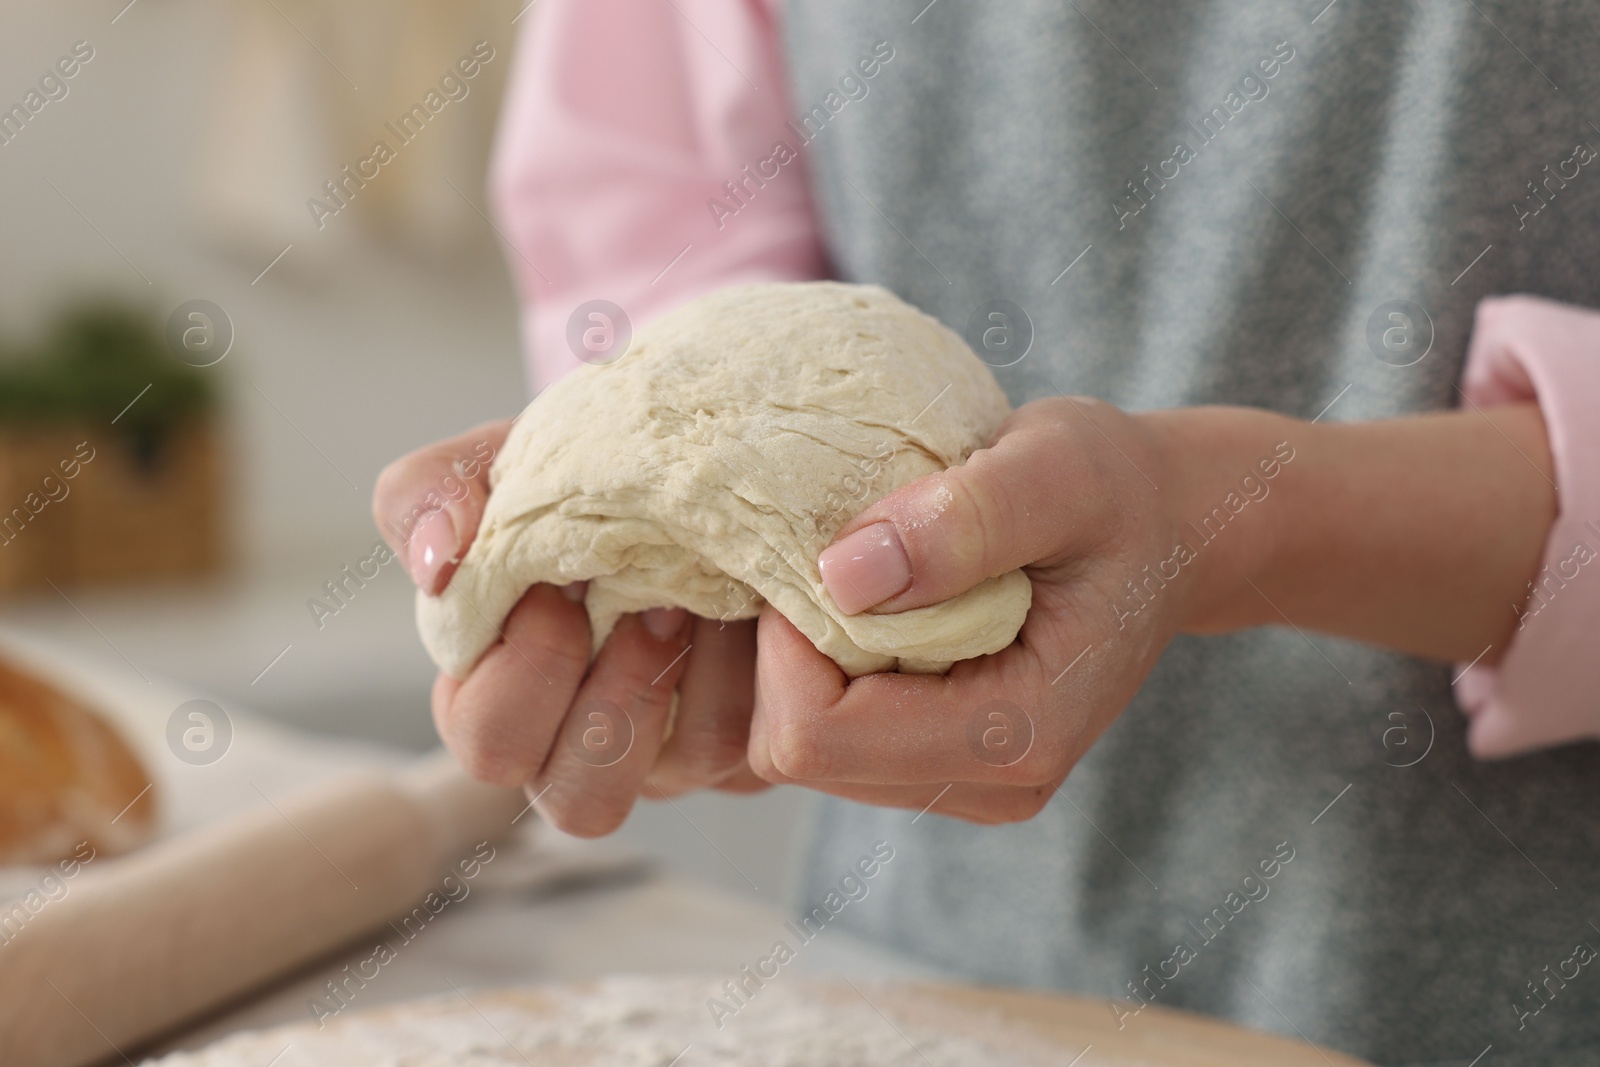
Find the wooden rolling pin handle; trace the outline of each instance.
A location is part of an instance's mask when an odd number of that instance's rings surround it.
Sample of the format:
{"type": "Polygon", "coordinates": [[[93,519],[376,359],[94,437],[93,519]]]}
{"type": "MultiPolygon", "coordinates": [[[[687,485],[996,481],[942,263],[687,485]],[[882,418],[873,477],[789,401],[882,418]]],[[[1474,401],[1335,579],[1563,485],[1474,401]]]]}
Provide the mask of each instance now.
{"type": "Polygon", "coordinates": [[[67,895],[43,907],[17,936],[0,946],[0,1064],[75,1067],[113,1059],[179,1024],[329,952],[413,907],[480,842],[504,838],[527,803],[520,792],[474,783],[441,756],[395,777],[366,772],[270,802],[238,817],[171,839],[78,876],[67,895]]]}

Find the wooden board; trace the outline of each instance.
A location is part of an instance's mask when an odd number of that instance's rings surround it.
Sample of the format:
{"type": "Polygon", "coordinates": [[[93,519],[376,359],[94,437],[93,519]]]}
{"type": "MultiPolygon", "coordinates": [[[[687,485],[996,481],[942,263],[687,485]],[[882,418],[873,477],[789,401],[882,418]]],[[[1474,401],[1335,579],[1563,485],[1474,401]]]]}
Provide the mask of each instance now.
{"type": "Polygon", "coordinates": [[[812,979],[778,974],[729,1015],[708,1017],[707,1010],[724,987],[716,978],[676,976],[623,976],[594,982],[489,991],[457,989],[454,995],[360,1010],[339,1011],[312,1023],[229,1037],[205,1049],[175,1055],[170,1067],[241,1067],[283,1056],[281,1067],[377,1067],[403,1060],[414,1067],[485,1067],[518,1061],[572,1067],[714,1063],[737,1065],[774,1062],[822,1067],[871,1063],[876,1067],[950,1067],[972,1063],[1035,1067],[1362,1067],[1361,1062],[1327,1050],[1177,1011],[1148,1006],[1121,1029],[1104,1002],[1050,993],[966,986],[812,979]]]}
{"type": "Polygon", "coordinates": [[[1330,1050],[1246,1029],[1208,1017],[1149,1004],[1120,1027],[1106,1002],[1064,995],[1008,989],[929,985],[918,987],[929,996],[977,1012],[992,1012],[1026,1026],[1074,1053],[1088,1046],[1107,1057],[1107,1061],[1193,1067],[1364,1067],[1364,1062],[1330,1050]]]}

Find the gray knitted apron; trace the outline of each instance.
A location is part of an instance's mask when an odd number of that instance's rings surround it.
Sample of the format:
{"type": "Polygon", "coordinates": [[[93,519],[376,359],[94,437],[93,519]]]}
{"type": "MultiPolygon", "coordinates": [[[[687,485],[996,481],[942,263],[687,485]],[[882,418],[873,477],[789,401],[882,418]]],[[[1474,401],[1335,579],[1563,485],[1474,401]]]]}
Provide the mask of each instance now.
{"type": "MultiPolygon", "coordinates": [[[[1476,301],[1516,290],[1600,306],[1600,161],[1600,4],[1448,0],[1414,3],[1236,0],[1186,4],[1027,0],[790,0],[784,28],[795,120],[837,277],[884,284],[981,344],[988,324],[1004,327],[987,358],[1015,404],[1061,392],[1093,394],[1130,410],[1214,403],[1252,405],[1310,419],[1361,420],[1452,407],[1476,301]]],[[[1447,668],[1346,641],[1272,628],[1175,642],[1129,706],[1034,820],[999,829],[828,800],[816,808],[797,903],[809,910],[875,840],[896,849],[866,898],[837,917],[857,933],[978,981],[1050,986],[1106,1000],[1108,1015],[1134,1028],[1143,1002],[1206,1012],[1388,1064],[1518,1065],[1600,1063],[1600,796],[1600,749],[1587,743],[1494,764],[1470,759],[1447,668]]]]}

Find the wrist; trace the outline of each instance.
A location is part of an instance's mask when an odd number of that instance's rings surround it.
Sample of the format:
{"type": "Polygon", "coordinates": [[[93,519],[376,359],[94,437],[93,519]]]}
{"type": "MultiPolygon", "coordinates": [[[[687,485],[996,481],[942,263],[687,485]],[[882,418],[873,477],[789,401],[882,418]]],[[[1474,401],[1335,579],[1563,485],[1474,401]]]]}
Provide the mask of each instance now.
{"type": "Polygon", "coordinates": [[[1184,575],[1175,623],[1179,632],[1214,633],[1272,621],[1277,614],[1252,584],[1271,571],[1286,528],[1299,437],[1308,425],[1270,412],[1239,407],[1198,407],[1154,412],[1138,416],[1152,435],[1163,460],[1165,515],[1173,540],[1174,561],[1184,575]]]}

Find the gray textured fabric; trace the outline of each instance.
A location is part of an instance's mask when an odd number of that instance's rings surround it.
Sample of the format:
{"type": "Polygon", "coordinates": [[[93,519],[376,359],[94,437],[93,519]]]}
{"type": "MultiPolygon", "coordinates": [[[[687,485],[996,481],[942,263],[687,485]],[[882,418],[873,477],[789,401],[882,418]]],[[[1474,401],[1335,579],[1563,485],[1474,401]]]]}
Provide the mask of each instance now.
{"type": "MultiPolygon", "coordinates": [[[[1132,409],[1219,402],[1260,406],[1303,417],[1358,420],[1452,406],[1474,305],[1482,295],[1519,290],[1600,306],[1600,162],[1584,166],[1533,216],[1528,185],[1599,137],[1596,4],[1414,3],[1236,0],[1181,5],[1044,2],[791,0],[784,27],[796,115],[814,115],[807,159],[838,276],[885,284],[960,330],[984,301],[1007,299],[1026,311],[1036,335],[1027,358],[995,373],[1016,403],[1062,391],[1093,394],[1132,409]],[[1378,357],[1366,334],[1374,310],[1395,299],[1426,308],[1436,334],[1426,358],[1378,357]],[[1126,185],[1147,167],[1171,175],[1136,215],[1126,185]],[[864,85],[839,79],[883,41],[894,54],[864,85]],[[1269,79],[1240,82],[1275,51],[1294,53],[1269,79]],[[1216,108],[1227,120],[1208,142],[1198,124],[1216,108]],[[1180,140],[1194,158],[1168,165],[1180,140]]],[[[1273,629],[1175,643],[1135,700],[1036,820],[1000,829],[826,801],[818,809],[800,897],[809,908],[866,845],[883,838],[897,849],[868,902],[840,916],[855,931],[982,980],[1062,987],[1135,1008],[1128,985],[1163,967],[1181,941],[1196,953],[1153,999],[1292,1035],[1386,1064],[1466,1063],[1492,1045],[1483,1065],[1600,1063],[1600,965],[1529,995],[1585,942],[1600,949],[1600,749],[1588,743],[1492,765],[1468,757],[1447,669],[1343,641],[1273,629]],[[1224,902],[1285,841],[1294,855],[1235,916],[1224,902]]]]}

